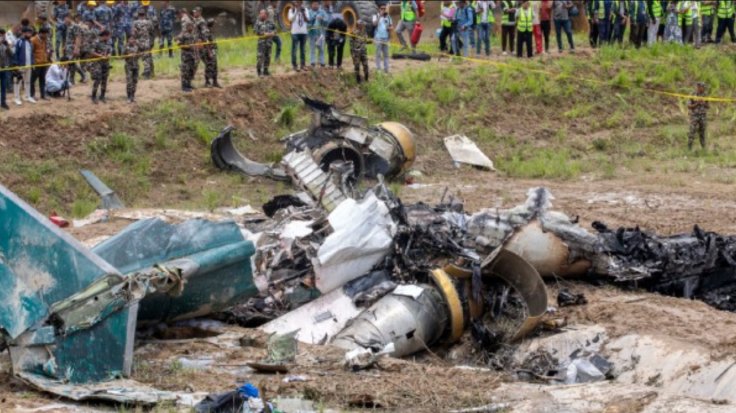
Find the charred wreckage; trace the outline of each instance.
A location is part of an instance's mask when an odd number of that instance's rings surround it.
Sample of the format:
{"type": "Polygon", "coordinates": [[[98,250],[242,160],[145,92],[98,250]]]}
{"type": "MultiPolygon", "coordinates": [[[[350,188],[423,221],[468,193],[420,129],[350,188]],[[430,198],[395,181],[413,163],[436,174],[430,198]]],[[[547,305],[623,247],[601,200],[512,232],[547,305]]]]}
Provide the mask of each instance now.
{"type": "MultiPolygon", "coordinates": [[[[515,342],[533,332],[549,308],[544,277],[586,277],[704,301],[718,309],[736,309],[736,238],[694,228],[693,233],[662,237],[634,228],[611,229],[596,221],[591,233],[565,214],[552,210],[552,195],[544,188],[529,189],[527,202],[508,210],[488,209],[469,214],[458,200],[446,196],[437,204],[405,204],[388,189],[382,179],[406,172],[416,155],[412,135],[406,127],[392,122],[370,127],[362,118],[344,114],[325,103],[304,99],[316,115],[313,127],[285,138],[289,151],[279,166],[256,164],[235,150],[227,129],[211,144],[214,163],[244,173],[291,180],[304,193],[278,196],[264,206],[265,216],[247,218],[243,222],[192,220],[173,225],[154,218],[139,221],[89,250],[5,188],[0,185],[0,326],[15,376],[43,390],[76,400],[95,399],[148,403],[171,399],[171,393],[154,391],[121,391],[120,381],[130,375],[136,328],[149,323],[179,321],[215,313],[269,333],[294,334],[299,341],[338,346],[357,359],[379,355],[406,356],[437,345],[451,345],[470,332],[478,349],[492,354],[502,344],[515,342]],[[362,192],[356,184],[361,177],[377,177],[376,185],[362,192]]],[[[562,297],[573,302],[581,297],[562,297]]]]}

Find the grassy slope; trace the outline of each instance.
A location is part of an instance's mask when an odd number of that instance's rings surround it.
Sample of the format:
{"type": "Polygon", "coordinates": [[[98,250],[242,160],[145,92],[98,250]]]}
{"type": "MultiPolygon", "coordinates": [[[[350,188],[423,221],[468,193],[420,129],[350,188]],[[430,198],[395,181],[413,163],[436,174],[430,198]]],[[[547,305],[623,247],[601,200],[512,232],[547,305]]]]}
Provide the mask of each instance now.
{"type": "MultiPolygon", "coordinates": [[[[386,77],[378,75],[369,85],[357,89],[350,75],[334,80],[331,73],[292,80],[278,79],[269,84],[239,86],[226,90],[223,95],[203,95],[190,102],[173,99],[142,107],[135,114],[106,119],[107,128],[94,134],[68,118],[45,119],[62,133],[72,137],[62,154],[38,155],[25,160],[11,148],[0,153],[0,180],[46,213],[53,209],[68,215],[83,216],[94,208],[98,200],[78,176],[78,167],[92,168],[131,205],[201,208],[248,203],[258,205],[274,193],[287,190],[287,185],[218,172],[210,165],[208,143],[225,124],[233,123],[239,128],[243,151],[262,161],[278,161],[282,150],[278,138],[309,123],[309,115],[294,98],[298,92],[345,104],[350,110],[376,121],[387,119],[403,121],[416,130],[420,148],[418,167],[442,179],[442,173],[429,165],[448,164],[441,138],[458,132],[470,136],[494,159],[500,172],[511,177],[559,179],[598,179],[657,174],[664,184],[678,184],[694,175],[706,180],[730,183],[735,181],[736,153],[733,125],[736,115],[735,105],[713,104],[709,132],[712,150],[691,154],[686,151],[687,118],[684,102],[649,92],[644,88],[690,92],[695,81],[704,79],[710,86],[710,94],[728,96],[736,89],[736,62],[720,50],[708,48],[699,51],[664,44],[651,49],[635,50],[606,49],[592,56],[565,56],[544,62],[507,60],[502,64],[432,63],[386,77]],[[248,129],[257,140],[249,139],[248,129]]],[[[242,53],[234,43],[221,47],[221,64],[227,68],[248,63],[253,53],[242,53]]],[[[161,59],[157,72],[162,75],[175,75],[175,59],[161,59]]]]}

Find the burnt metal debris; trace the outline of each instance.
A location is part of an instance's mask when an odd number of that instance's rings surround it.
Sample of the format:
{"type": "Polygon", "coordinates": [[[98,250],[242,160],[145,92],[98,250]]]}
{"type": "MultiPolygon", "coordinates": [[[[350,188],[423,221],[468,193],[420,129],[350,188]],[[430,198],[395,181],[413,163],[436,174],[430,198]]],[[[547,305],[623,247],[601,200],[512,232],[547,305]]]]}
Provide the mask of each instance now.
{"type": "MultiPolygon", "coordinates": [[[[544,188],[531,188],[524,204],[508,209],[487,209],[469,214],[460,201],[446,195],[436,204],[405,204],[387,188],[383,175],[403,172],[414,159],[402,137],[412,137],[401,125],[387,123],[369,128],[364,119],[341,113],[332,106],[305,98],[305,102],[316,114],[311,129],[286,137],[288,152],[280,167],[267,166],[270,175],[289,179],[305,193],[278,196],[264,205],[265,216],[237,222],[193,220],[174,225],[155,219],[141,220],[89,251],[0,185],[0,254],[0,328],[11,355],[13,371],[19,377],[47,391],[75,399],[100,398],[126,402],[153,403],[173,396],[140,389],[120,395],[118,378],[130,376],[135,326],[184,320],[216,312],[226,320],[311,344],[330,344],[346,349],[348,366],[368,369],[380,355],[405,356],[436,346],[450,346],[468,336],[485,355],[499,351],[533,333],[548,311],[547,291],[542,276],[596,276],[611,283],[642,286],[653,291],[702,300],[721,309],[736,309],[736,238],[695,229],[692,233],[663,237],[634,228],[610,229],[598,222],[591,233],[563,213],[552,210],[552,195],[544,188]],[[357,177],[377,176],[377,185],[361,192],[355,184],[357,177]]],[[[530,379],[575,382],[604,379],[611,368],[592,353],[564,361],[538,356],[521,367],[530,379]]],[[[244,172],[252,166],[227,161],[242,157],[226,147],[232,143],[226,131],[213,146],[213,160],[244,172]]],[[[562,289],[557,304],[584,304],[586,298],[562,289]]],[[[284,368],[284,363],[261,363],[270,368],[284,368]]],[[[491,366],[502,366],[486,357],[491,366]]],[[[112,192],[100,187],[102,195],[112,192]]]]}
{"type": "MultiPolygon", "coordinates": [[[[303,103],[313,112],[313,121],[309,128],[289,135],[282,139],[285,145],[286,153],[283,165],[266,165],[251,160],[237,150],[232,140],[233,127],[228,126],[211,142],[211,155],[214,165],[219,169],[236,171],[249,176],[263,176],[279,180],[288,180],[311,166],[310,161],[329,174],[324,180],[332,180],[334,174],[337,179],[337,186],[343,188],[347,185],[353,186],[364,177],[375,178],[380,175],[389,178],[401,175],[409,169],[414,162],[416,150],[413,134],[404,125],[394,122],[386,122],[371,126],[365,118],[344,113],[330,104],[302,96],[303,103]]],[[[301,175],[300,182],[304,185],[314,182],[309,175],[301,175]]]]}

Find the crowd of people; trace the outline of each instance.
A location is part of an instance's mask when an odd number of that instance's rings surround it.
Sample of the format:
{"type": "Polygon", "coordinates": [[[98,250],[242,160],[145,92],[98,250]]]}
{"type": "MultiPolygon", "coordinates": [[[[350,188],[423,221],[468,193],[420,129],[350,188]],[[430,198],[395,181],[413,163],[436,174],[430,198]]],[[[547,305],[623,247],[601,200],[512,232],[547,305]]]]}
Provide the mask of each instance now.
{"type": "Polygon", "coordinates": [[[127,101],[134,103],[139,77],[150,80],[155,74],[152,52],[158,36],[161,52],[167,51],[170,58],[174,57],[174,40],[178,40],[181,53],[182,90],[191,92],[193,79],[200,61],[205,65],[205,87],[219,87],[216,51],[217,47],[213,33],[214,19],[205,20],[199,7],[194,8],[191,14],[185,9],[176,10],[168,1],[163,1],[158,9],[148,1],[119,1],[83,1],[73,10],[67,1],[55,1],[51,16],[41,13],[34,24],[25,18],[8,30],[0,27],[0,107],[8,111],[7,96],[12,89],[14,103],[20,107],[25,102],[33,104],[51,97],[69,97],[70,89],[76,82],[87,83],[91,80],[90,98],[93,103],[106,102],[111,57],[117,56],[124,61],[127,101]],[[181,33],[174,39],[174,23],[178,17],[181,23],[181,33]]]}
{"type": "Polygon", "coordinates": [[[439,32],[440,50],[468,57],[472,48],[479,57],[483,48],[486,56],[490,55],[490,37],[497,19],[497,11],[501,18],[501,51],[503,55],[516,52],[518,57],[549,53],[551,28],[555,27],[556,41],[559,52],[564,51],[563,34],[571,51],[575,50],[570,19],[580,15],[581,11],[579,7],[583,7],[589,23],[589,41],[592,48],[608,44],[623,44],[627,27],[629,31],[629,42],[637,48],[660,41],[680,43],[692,43],[697,49],[704,43],[720,43],[727,31],[732,42],[736,41],[734,37],[734,19],[736,8],[734,0],[701,0],[695,1],[669,0],[586,0],[582,3],[569,0],[541,0],[463,1],[442,1],[441,26],[439,32]]]}
{"type": "MultiPolygon", "coordinates": [[[[175,48],[180,51],[181,90],[190,93],[200,61],[204,67],[205,87],[218,87],[217,45],[214,35],[214,19],[203,19],[201,8],[176,10],[168,1],[162,1],[158,8],[149,1],[81,1],[74,10],[67,1],[55,1],[51,16],[40,14],[34,25],[27,18],[7,30],[0,28],[0,106],[7,110],[6,96],[12,91],[15,105],[65,96],[78,77],[82,84],[92,79],[90,98],[95,103],[106,101],[111,56],[124,60],[127,100],[134,103],[139,76],[148,80],[154,76],[153,48],[157,37],[160,55],[173,57],[175,48]],[[174,25],[177,18],[182,29],[174,36],[174,25]]],[[[501,53],[528,57],[549,52],[552,26],[555,30],[558,51],[564,51],[563,34],[570,50],[576,50],[570,22],[584,7],[590,29],[590,47],[622,43],[628,27],[630,43],[637,47],[661,41],[693,44],[698,48],[704,43],[720,43],[727,31],[734,43],[735,0],[670,1],[650,0],[587,0],[581,3],[568,0],[530,0],[472,1],[441,1],[439,39],[440,52],[468,57],[474,48],[476,56],[491,56],[491,38],[498,17],[501,27],[501,53]]],[[[311,68],[342,68],[344,49],[349,42],[357,82],[367,81],[369,77],[367,46],[369,39],[375,44],[375,70],[389,72],[389,40],[394,32],[402,49],[416,53],[418,38],[414,31],[426,5],[418,0],[402,0],[399,5],[398,22],[395,26],[385,2],[381,2],[375,16],[361,16],[354,28],[349,28],[332,0],[294,1],[288,13],[291,42],[291,65],[295,72],[307,69],[307,53],[311,68]]],[[[273,50],[278,63],[283,48],[277,17],[277,1],[265,1],[252,30],[258,37],[256,73],[260,76],[269,76],[273,50]]]]}

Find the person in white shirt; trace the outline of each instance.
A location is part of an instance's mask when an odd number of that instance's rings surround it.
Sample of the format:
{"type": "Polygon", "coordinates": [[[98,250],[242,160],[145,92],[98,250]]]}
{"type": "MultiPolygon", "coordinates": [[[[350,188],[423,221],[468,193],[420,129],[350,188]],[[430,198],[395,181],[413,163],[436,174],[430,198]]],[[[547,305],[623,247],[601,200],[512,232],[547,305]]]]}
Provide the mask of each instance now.
{"type": "Polygon", "coordinates": [[[305,64],[306,56],[305,49],[308,33],[308,23],[310,16],[309,10],[304,6],[302,1],[294,1],[294,7],[289,10],[288,15],[288,19],[291,24],[291,34],[292,40],[291,57],[293,69],[298,72],[305,69],[305,64]],[[297,66],[297,48],[299,48],[300,54],[300,66],[297,66]]]}
{"type": "Polygon", "coordinates": [[[49,68],[46,74],[46,92],[53,97],[61,97],[63,92],[64,92],[69,88],[68,71],[66,65],[70,58],[64,56],[59,63],[52,64],[49,68]]]}

